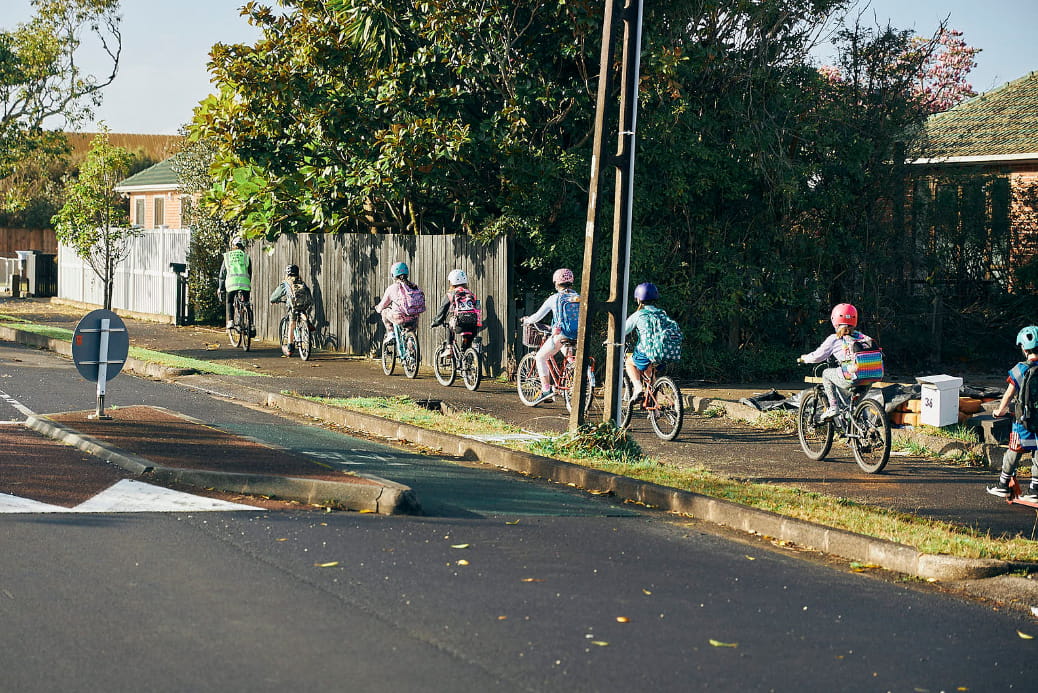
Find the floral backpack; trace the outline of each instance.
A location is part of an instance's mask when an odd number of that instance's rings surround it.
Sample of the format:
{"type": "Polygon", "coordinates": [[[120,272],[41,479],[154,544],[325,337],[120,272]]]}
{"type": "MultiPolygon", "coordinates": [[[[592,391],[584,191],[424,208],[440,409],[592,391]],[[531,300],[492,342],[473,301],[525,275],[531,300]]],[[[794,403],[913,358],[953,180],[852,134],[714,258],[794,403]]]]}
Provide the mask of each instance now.
{"type": "Polygon", "coordinates": [[[642,320],[640,329],[644,328],[640,349],[653,363],[665,363],[680,360],[683,335],[679,325],[662,310],[653,306],[646,306],[641,309],[645,314],[642,320]]]}

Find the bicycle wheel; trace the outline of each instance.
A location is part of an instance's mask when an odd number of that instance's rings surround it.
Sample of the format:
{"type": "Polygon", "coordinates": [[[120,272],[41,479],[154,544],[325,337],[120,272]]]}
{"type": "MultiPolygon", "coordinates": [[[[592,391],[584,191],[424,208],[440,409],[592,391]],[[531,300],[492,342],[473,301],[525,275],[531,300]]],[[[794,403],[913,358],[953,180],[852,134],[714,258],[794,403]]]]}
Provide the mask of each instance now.
{"type": "Polygon", "coordinates": [[[285,347],[288,346],[288,353],[290,356],[292,349],[292,343],[288,336],[289,317],[286,315],[281,318],[278,331],[279,337],[279,344],[281,345],[283,353],[285,352],[285,347]]]}
{"type": "MultiPolygon", "coordinates": [[[[574,384],[574,380],[575,368],[574,363],[571,359],[564,366],[559,387],[563,395],[567,411],[572,411],[572,396],[574,384]]],[[[594,396],[594,376],[593,371],[590,366],[586,372],[584,397],[583,404],[583,410],[586,414],[589,409],[594,396]]]]}
{"type": "Polygon", "coordinates": [[[850,440],[855,459],[861,469],[870,474],[881,472],[888,462],[891,448],[891,436],[889,420],[882,406],[874,399],[863,399],[853,410],[851,427],[854,434],[850,440]]]}
{"type": "Polygon", "coordinates": [[[826,408],[826,403],[816,390],[810,390],[802,395],[797,418],[798,437],[802,448],[806,456],[813,460],[819,460],[824,458],[830,450],[833,442],[834,432],[832,421],[819,421],[819,417],[826,408]]]}
{"type": "Polygon", "coordinates": [[[227,328],[229,340],[231,345],[236,348],[242,345],[242,337],[240,307],[239,303],[235,301],[232,308],[232,322],[231,327],[227,328]]]}
{"type": "Polygon", "coordinates": [[[383,373],[390,376],[394,372],[397,354],[397,349],[395,340],[383,341],[381,347],[381,362],[383,373]]]}
{"type": "Polygon", "coordinates": [[[683,401],[681,392],[677,385],[671,378],[665,376],[657,378],[653,386],[653,394],[656,401],[653,407],[649,408],[648,415],[651,424],[658,437],[667,441],[673,441],[680,432],[683,422],[683,401]]]}
{"type": "Polygon", "coordinates": [[[437,349],[433,359],[434,374],[437,380],[441,385],[450,387],[454,382],[457,374],[457,366],[454,358],[453,349],[446,340],[437,349]]]}
{"type": "Polygon", "coordinates": [[[420,348],[416,336],[413,332],[407,331],[404,336],[404,351],[403,364],[405,375],[411,379],[415,378],[418,372],[420,364],[420,348]]]}
{"type": "Polygon", "coordinates": [[[308,320],[304,316],[297,321],[296,333],[296,342],[299,355],[302,361],[308,361],[311,351],[311,343],[312,338],[308,320]]]}
{"type": "Polygon", "coordinates": [[[247,353],[251,349],[252,331],[253,324],[251,306],[243,303],[241,310],[241,320],[239,323],[241,326],[241,346],[247,353]]]}
{"type": "Polygon", "coordinates": [[[541,392],[541,384],[536,365],[536,356],[535,352],[530,352],[520,360],[516,374],[516,381],[519,398],[525,406],[534,406],[536,400],[541,392]]]}
{"type": "Polygon", "coordinates": [[[619,428],[628,428],[632,417],[632,407],[631,402],[632,394],[632,385],[629,377],[624,373],[622,379],[622,392],[620,409],[618,419],[618,424],[619,428]]]}
{"type": "Polygon", "coordinates": [[[481,370],[481,362],[480,353],[477,349],[470,347],[463,352],[461,360],[461,369],[465,385],[468,390],[473,391],[477,390],[480,384],[482,375],[481,370]]]}

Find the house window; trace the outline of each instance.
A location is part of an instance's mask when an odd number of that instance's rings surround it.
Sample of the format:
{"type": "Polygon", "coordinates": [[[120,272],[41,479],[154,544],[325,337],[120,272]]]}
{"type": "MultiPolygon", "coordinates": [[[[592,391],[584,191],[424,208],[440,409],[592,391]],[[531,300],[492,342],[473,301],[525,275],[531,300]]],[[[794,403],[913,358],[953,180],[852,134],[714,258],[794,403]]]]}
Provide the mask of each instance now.
{"type": "Polygon", "coordinates": [[[142,197],[135,200],[135,206],[134,224],[143,227],[146,220],[146,200],[142,197]]]}
{"type": "Polygon", "coordinates": [[[154,208],[153,210],[154,228],[162,228],[165,224],[164,198],[160,196],[156,196],[154,199],[154,208]]]}

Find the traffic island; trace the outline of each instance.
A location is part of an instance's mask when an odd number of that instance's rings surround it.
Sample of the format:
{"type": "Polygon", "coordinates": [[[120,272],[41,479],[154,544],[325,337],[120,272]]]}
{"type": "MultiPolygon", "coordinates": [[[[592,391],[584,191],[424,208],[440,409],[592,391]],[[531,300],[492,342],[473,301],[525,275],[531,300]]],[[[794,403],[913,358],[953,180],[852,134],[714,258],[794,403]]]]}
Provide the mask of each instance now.
{"type": "Polygon", "coordinates": [[[89,418],[92,412],[82,411],[28,417],[27,425],[35,430],[117,465],[144,480],[160,484],[180,484],[238,494],[268,497],[345,510],[393,514],[417,514],[422,510],[413,490],[401,484],[369,475],[342,472],[322,465],[310,458],[223,431],[196,419],[158,407],[135,406],[118,409],[113,420],[103,421],[89,418]]]}

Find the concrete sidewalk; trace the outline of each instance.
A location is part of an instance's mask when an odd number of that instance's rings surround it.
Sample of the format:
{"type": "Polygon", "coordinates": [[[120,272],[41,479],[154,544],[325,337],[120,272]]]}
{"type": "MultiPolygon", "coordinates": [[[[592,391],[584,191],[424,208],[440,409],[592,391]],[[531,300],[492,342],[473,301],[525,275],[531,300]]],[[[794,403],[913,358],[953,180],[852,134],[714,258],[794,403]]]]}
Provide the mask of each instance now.
{"type": "MultiPolygon", "coordinates": [[[[131,360],[126,368],[141,375],[181,382],[229,397],[329,421],[386,438],[394,438],[582,488],[611,492],[617,497],[791,542],[857,561],[921,577],[949,581],[972,581],[1027,567],[1005,562],[924,555],[914,548],[837,530],[694,494],[658,486],[472,440],[321,405],[281,394],[285,390],[344,396],[352,394],[409,395],[417,399],[450,397],[458,406],[499,413],[505,419],[545,412],[518,407],[513,384],[486,379],[479,392],[471,393],[459,388],[442,388],[428,375],[417,380],[384,376],[367,359],[319,352],[310,363],[281,357],[276,345],[257,342],[249,354],[230,348],[222,331],[200,327],[177,327],[126,319],[133,345],[211,362],[235,366],[256,375],[218,376],[191,373],[131,360]]],[[[42,299],[0,301],[0,312],[35,322],[71,330],[86,311],[55,305],[42,299]]],[[[733,410],[738,399],[762,390],[755,388],[709,386],[692,389],[693,407],[699,411],[720,405],[733,410]]],[[[0,327],[0,338],[68,353],[67,344],[11,327],[0,327]]],[[[1031,604],[1038,604],[1038,581],[1006,577],[999,580],[1026,595],[1031,604]]],[[[1013,512],[992,504],[992,499],[970,491],[966,498],[996,513],[1013,512]]],[[[560,416],[540,416],[546,432],[558,429],[560,416]]],[[[891,497],[891,478],[867,481],[882,483],[877,488],[884,497],[891,497]]],[[[682,446],[661,447],[665,457],[682,446]]],[[[949,472],[935,465],[934,475],[949,472]]],[[[775,443],[764,440],[763,447],[772,449],[775,443]]],[[[974,513],[973,508],[963,507],[963,515],[974,513]]],[[[724,446],[729,453],[738,440],[724,446]]],[[[849,472],[856,480],[863,475],[849,472]]],[[[179,463],[181,470],[191,465],[179,463]]]]}

